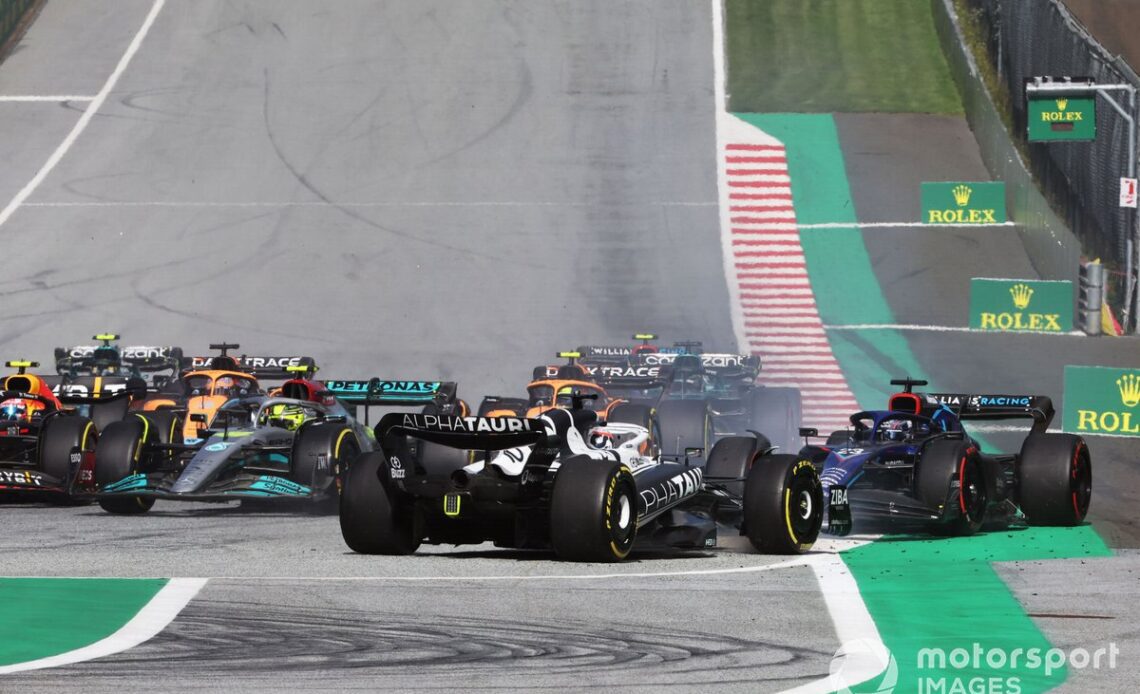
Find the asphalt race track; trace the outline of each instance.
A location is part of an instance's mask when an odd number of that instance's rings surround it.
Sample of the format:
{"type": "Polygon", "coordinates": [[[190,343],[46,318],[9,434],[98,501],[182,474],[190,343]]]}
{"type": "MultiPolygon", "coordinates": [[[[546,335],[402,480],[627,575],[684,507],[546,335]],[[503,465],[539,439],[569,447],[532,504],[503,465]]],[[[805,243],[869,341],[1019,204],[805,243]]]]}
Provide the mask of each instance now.
{"type": "MultiPolygon", "coordinates": [[[[195,354],[214,341],[240,342],[245,353],[313,355],[324,378],[454,379],[466,400],[518,392],[534,365],[584,341],[623,343],[640,329],[725,350],[736,349],[719,227],[712,3],[691,1],[281,0],[49,0],[0,71],[0,232],[6,262],[0,285],[0,356],[46,359],[52,349],[112,329],[127,343],[171,344],[195,354]]],[[[825,542],[808,558],[759,557],[727,533],[715,550],[677,554],[636,553],[623,565],[566,565],[549,553],[427,546],[411,558],[366,557],[349,552],[334,517],[297,509],[159,502],[146,516],[111,516],[95,506],[60,506],[22,500],[1,505],[3,575],[41,577],[205,577],[210,582],[160,635],[116,656],[0,677],[0,692],[551,690],[778,691],[824,679],[841,640],[816,572],[836,546],[825,542]]],[[[917,219],[917,196],[896,193],[920,180],[988,178],[962,118],[853,115],[836,118],[859,222],[899,222],[917,219]]],[[[863,238],[884,294],[900,323],[965,324],[963,277],[1034,275],[1013,229],[923,234],[901,227],[867,230],[863,238]]],[[[976,390],[978,381],[1029,392],[1060,393],[1060,367],[1067,363],[1134,364],[1128,342],[918,331],[905,340],[941,389],[976,390]]],[[[999,568],[1029,612],[1116,618],[1107,632],[1081,619],[1044,622],[1041,630],[1062,645],[1109,633],[1135,651],[1134,606],[1107,609],[1082,587],[1093,581],[1132,591],[1137,555],[1126,550],[1102,564],[1024,562],[999,568]]],[[[1093,439],[1098,481],[1091,517],[1113,548],[1140,548],[1134,452],[1118,439],[1093,439]]],[[[1016,434],[995,434],[992,441],[1016,447],[1016,434]]]]}
{"type": "MultiPolygon", "coordinates": [[[[734,348],[717,224],[711,12],[707,3],[263,2],[167,3],[102,105],[52,169],[1,226],[9,268],[0,284],[0,350],[10,358],[50,354],[51,347],[112,328],[130,341],[204,348],[209,341],[234,340],[252,353],[312,353],[325,376],[460,379],[460,396],[518,390],[533,365],[585,339],[622,342],[644,328],[734,348]]],[[[772,692],[825,676],[838,644],[812,572],[802,567],[722,575],[684,572],[760,567],[780,560],[732,550],[676,557],[638,556],[617,572],[678,574],[663,578],[554,579],[545,577],[598,570],[486,548],[430,550],[409,559],[368,558],[347,551],[334,518],[161,501],[145,518],[118,518],[93,507],[6,506],[2,551],[6,576],[217,576],[162,635],[118,657],[6,677],[0,688],[102,691],[327,689],[660,688],[772,692]]],[[[0,95],[96,96],[152,8],[151,2],[49,1],[16,52],[0,68],[0,95]]],[[[89,101],[0,103],[1,202],[15,197],[67,137],[89,101]]]]}

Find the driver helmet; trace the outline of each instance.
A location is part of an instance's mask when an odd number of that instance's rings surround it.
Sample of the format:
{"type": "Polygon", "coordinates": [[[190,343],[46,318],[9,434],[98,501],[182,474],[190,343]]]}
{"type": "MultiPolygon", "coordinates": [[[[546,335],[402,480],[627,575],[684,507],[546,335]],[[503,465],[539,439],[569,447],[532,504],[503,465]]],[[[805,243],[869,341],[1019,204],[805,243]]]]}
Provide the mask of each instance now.
{"type": "Polygon", "coordinates": [[[277,403],[268,407],[262,416],[262,424],[281,428],[291,431],[297,430],[306,419],[304,408],[298,405],[283,403],[277,403]]]}
{"type": "Polygon", "coordinates": [[[574,388],[570,386],[564,386],[558,390],[556,396],[556,401],[560,404],[570,404],[572,401],[572,396],[574,392],[574,388]]]}
{"type": "Polygon", "coordinates": [[[234,388],[235,382],[233,378],[228,376],[221,376],[215,380],[214,389],[215,394],[227,394],[234,388]]]}
{"type": "Polygon", "coordinates": [[[591,448],[602,450],[609,450],[617,447],[617,442],[615,434],[609,431],[602,429],[595,429],[590,433],[589,440],[589,444],[591,448]]]}
{"type": "Polygon", "coordinates": [[[883,425],[883,435],[886,440],[893,441],[903,441],[907,439],[910,433],[912,427],[910,422],[906,420],[895,419],[887,421],[883,425]]]}
{"type": "Polygon", "coordinates": [[[14,422],[25,421],[29,421],[31,416],[26,400],[18,398],[13,398],[0,402],[0,421],[14,422]]]}

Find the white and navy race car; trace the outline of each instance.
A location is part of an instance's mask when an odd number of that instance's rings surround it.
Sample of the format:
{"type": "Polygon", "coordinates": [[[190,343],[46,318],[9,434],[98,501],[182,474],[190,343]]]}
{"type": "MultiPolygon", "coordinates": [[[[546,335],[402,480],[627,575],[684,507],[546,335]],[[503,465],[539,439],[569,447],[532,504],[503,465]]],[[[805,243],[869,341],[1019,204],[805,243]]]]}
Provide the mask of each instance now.
{"type": "Polygon", "coordinates": [[[795,456],[777,455],[764,437],[736,437],[723,440],[705,457],[696,449],[679,456],[662,455],[653,447],[648,430],[635,424],[605,422],[578,401],[572,409],[554,409],[532,419],[513,417],[469,417],[396,412],[385,415],[375,430],[380,450],[364,454],[349,465],[340,510],[341,531],[350,549],[367,554],[411,554],[422,544],[474,544],[488,541],[509,548],[552,548],[561,559],[581,561],[620,561],[635,547],[697,549],[716,546],[717,522],[737,527],[759,551],[775,553],[806,552],[818,535],[823,519],[822,486],[812,464],[795,456]]]}

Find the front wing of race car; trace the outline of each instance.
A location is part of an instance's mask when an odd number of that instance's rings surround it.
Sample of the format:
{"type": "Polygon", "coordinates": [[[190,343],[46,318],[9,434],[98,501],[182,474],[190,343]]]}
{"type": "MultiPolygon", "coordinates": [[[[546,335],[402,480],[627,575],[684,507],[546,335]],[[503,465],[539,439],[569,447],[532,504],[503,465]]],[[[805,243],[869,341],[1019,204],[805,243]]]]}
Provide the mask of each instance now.
{"type": "Polygon", "coordinates": [[[213,483],[193,492],[175,492],[170,489],[177,478],[166,473],[137,473],[105,486],[95,497],[99,498],[122,497],[147,497],[191,501],[224,501],[245,498],[276,499],[299,499],[314,498],[318,495],[310,487],[276,475],[261,473],[242,473],[226,480],[213,483]]]}

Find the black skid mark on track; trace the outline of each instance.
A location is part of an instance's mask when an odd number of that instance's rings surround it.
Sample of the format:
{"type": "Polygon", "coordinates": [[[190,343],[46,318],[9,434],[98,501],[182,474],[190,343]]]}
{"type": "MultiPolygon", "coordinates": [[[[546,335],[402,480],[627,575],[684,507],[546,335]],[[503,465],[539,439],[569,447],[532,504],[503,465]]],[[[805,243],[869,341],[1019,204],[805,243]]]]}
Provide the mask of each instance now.
{"type": "Polygon", "coordinates": [[[270,109],[270,75],[267,67],[264,72],[263,118],[267,137],[278,159],[298,182],[320,200],[348,217],[384,233],[412,242],[450,251],[466,256],[478,257],[498,263],[501,259],[493,255],[424,238],[380,224],[358,212],[333,200],[310,181],[304,172],[298,169],[286,155],[276,138],[271,124],[270,109]]]}
{"type": "Polygon", "coordinates": [[[197,600],[152,643],[117,656],[112,662],[88,664],[90,676],[154,673],[156,667],[182,676],[208,670],[212,676],[250,677],[265,673],[314,673],[331,670],[373,671],[376,676],[416,673],[416,678],[456,674],[459,669],[467,676],[517,676],[567,677],[567,684],[581,684],[574,675],[605,673],[675,675],[699,676],[702,683],[754,682],[762,678],[763,668],[797,667],[799,672],[827,655],[814,649],[717,634],[611,622],[604,628],[582,622],[553,621],[545,622],[508,619],[317,608],[279,608],[234,602],[197,600]]]}

